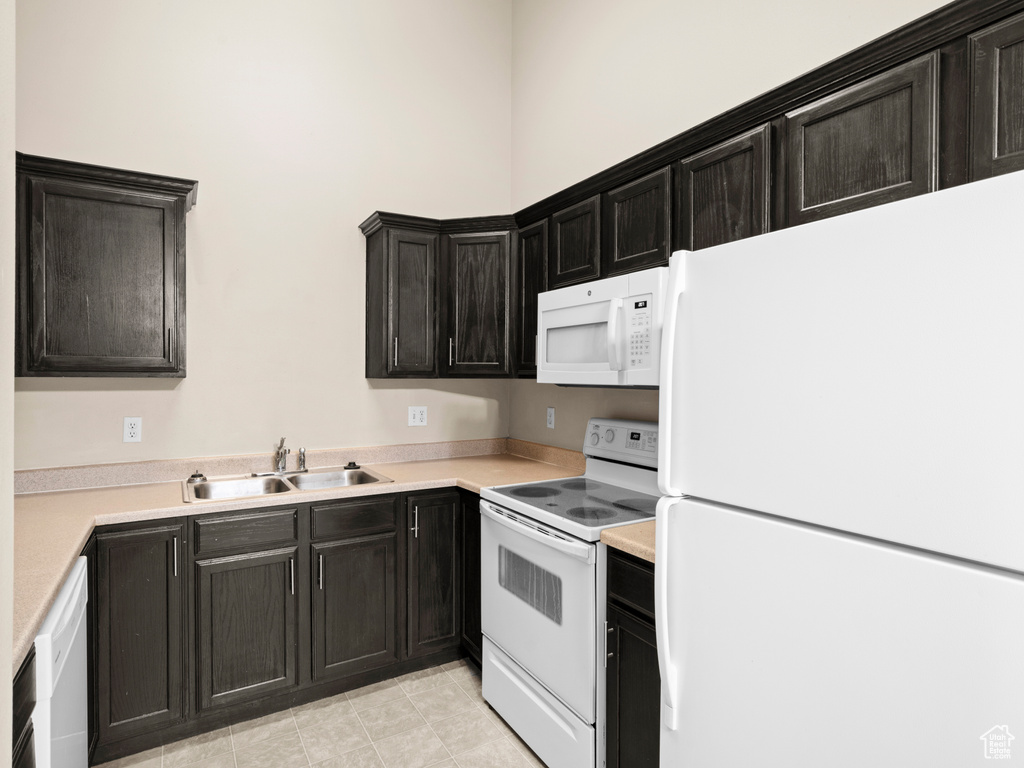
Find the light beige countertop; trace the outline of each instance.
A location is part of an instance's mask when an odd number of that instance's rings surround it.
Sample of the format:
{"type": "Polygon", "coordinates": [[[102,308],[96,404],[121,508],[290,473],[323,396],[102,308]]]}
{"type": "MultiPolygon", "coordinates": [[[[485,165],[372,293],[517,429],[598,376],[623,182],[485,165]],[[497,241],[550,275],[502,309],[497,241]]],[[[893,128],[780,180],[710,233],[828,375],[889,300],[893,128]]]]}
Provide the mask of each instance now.
{"type": "Polygon", "coordinates": [[[609,546],[626,552],[653,563],[655,562],[655,521],[647,521],[606,529],[601,532],[601,541],[609,546]]]}
{"type": "Polygon", "coordinates": [[[508,454],[493,454],[439,459],[365,465],[369,469],[390,478],[395,482],[318,491],[308,491],[229,501],[183,503],[180,481],[19,494],[14,497],[14,602],[13,675],[31,648],[34,638],[68,573],[96,526],[293,503],[301,504],[350,496],[365,496],[458,486],[479,494],[481,487],[568,477],[580,474],[582,470],[508,454]]]}

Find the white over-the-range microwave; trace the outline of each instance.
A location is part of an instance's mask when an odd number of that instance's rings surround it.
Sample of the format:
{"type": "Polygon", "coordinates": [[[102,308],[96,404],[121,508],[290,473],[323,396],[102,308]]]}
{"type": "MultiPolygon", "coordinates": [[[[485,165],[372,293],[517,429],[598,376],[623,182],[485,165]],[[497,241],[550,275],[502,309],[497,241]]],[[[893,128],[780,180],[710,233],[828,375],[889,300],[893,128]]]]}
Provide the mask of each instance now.
{"type": "Polygon", "coordinates": [[[657,387],[659,383],[661,340],[668,267],[659,267],[540,293],[538,297],[537,382],[582,386],[606,386],[657,387]]]}

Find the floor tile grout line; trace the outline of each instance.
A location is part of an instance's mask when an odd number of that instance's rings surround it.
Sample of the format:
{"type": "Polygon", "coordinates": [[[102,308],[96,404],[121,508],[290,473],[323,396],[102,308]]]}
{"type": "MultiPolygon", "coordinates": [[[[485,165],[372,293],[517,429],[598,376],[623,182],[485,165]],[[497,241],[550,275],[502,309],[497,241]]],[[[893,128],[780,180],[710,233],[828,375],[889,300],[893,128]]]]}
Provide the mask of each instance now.
{"type": "Polygon", "coordinates": [[[309,755],[305,747],[304,741],[301,730],[298,725],[293,708],[289,706],[289,713],[295,726],[298,737],[305,757],[308,765],[312,765],[309,755]]]}

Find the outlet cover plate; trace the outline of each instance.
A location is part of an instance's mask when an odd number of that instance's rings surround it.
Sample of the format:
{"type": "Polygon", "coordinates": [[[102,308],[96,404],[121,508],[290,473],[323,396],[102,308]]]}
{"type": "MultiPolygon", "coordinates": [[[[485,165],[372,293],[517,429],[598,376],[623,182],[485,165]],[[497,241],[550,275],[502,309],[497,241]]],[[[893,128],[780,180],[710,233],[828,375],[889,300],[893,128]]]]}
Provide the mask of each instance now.
{"type": "Polygon", "coordinates": [[[408,411],[408,426],[427,426],[427,406],[409,406],[408,411]]]}
{"type": "Polygon", "coordinates": [[[142,421],[141,417],[124,417],[123,432],[123,442],[142,442],[142,421]]]}
{"type": "Polygon", "coordinates": [[[555,425],[555,407],[547,407],[546,426],[550,429],[554,429],[555,425]]]}

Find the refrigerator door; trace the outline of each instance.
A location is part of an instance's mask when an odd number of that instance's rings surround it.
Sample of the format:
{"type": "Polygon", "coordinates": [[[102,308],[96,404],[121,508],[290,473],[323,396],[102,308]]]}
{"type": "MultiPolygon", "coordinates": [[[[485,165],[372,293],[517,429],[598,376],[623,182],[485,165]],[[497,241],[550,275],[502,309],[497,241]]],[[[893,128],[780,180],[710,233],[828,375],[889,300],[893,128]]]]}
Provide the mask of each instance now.
{"type": "Polygon", "coordinates": [[[689,766],[724,768],[823,766],[834,768],[970,767],[991,765],[990,759],[1024,755],[1024,706],[1024,659],[1019,642],[1024,633],[1024,577],[699,501],[665,499],[659,510],[656,580],[657,614],[664,698],[660,760],[662,768],[689,766]]]}
{"type": "Polygon", "coordinates": [[[696,252],[672,256],[662,368],[660,486],[665,494],[694,496],[1024,571],[1024,394],[1024,214],[1024,171],[696,252]]]}

